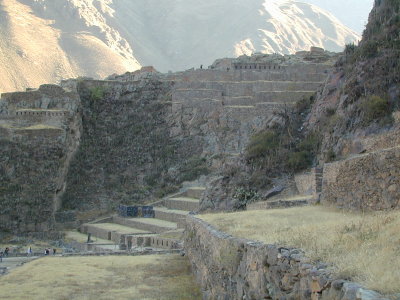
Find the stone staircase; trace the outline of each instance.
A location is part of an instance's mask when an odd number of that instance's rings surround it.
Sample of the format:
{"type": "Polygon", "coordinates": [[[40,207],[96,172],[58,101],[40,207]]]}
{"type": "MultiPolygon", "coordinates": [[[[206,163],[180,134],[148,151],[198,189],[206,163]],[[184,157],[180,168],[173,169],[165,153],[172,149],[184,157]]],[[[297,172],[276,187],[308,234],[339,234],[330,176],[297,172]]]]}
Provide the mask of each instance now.
{"type": "Polygon", "coordinates": [[[323,177],[324,170],[323,167],[315,167],[303,173],[295,175],[295,181],[289,189],[289,194],[285,195],[284,193],[272,197],[267,200],[253,203],[247,205],[247,210],[273,209],[276,208],[288,208],[296,206],[302,206],[312,204],[314,204],[319,201],[320,195],[322,191],[323,177]]]}
{"type": "MultiPolygon", "coordinates": [[[[191,212],[199,211],[200,198],[205,189],[204,187],[189,187],[184,192],[172,195],[153,205],[154,213],[154,218],[132,217],[123,217],[116,215],[89,223],[83,224],[80,229],[81,233],[90,235],[93,239],[97,238],[110,241],[115,245],[118,245],[120,250],[125,250],[130,251],[136,249],[146,248],[163,249],[178,249],[182,248],[182,243],[181,239],[186,216],[191,212]]],[[[111,248],[108,244],[104,249],[99,248],[98,250],[106,251],[111,248]]]]}
{"type": "Polygon", "coordinates": [[[253,203],[247,205],[246,209],[249,210],[260,210],[267,209],[288,208],[298,206],[303,206],[308,205],[313,201],[314,197],[310,195],[297,195],[295,196],[286,198],[286,197],[279,198],[271,200],[262,201],[253,203]]]}
{"type": "Polygon", "coordinates": [[[315,184],[316,194],[318,195],[322,192],[323,176],[323,168],[315,168],[315,184]]]}

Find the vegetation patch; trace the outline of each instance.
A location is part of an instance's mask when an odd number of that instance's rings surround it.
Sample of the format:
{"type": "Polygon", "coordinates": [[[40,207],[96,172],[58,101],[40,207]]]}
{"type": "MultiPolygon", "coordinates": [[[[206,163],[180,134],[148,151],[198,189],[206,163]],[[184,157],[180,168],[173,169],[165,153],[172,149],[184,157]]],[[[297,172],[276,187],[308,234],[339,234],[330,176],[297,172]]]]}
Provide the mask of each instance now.
{"type": "Polygon", "coordinates": [[[364,123],[367,125],[374,121],[379,120],[382,122],[391,122],[389,120],[392,110],[391,106],[388,100],[382,98],[378,96],[372,95],[362,100],[360,104],[360,108],[362,113],[364,123]]]}
{"type": "Polygon", "coordinates": [[[302,248],[308,256],[316,261],[331,263],[337,274],[360,283],[368,288],[388,294],[400,293],[400,285],[398,279],[400,275],[400,260],[395,258],[399,256],[400,252],[399,244],[400,240],[400,212],[379,212],[367,214],[346,212],[319,206],[296,208],[216,214],[203,215],[200,217],[223,231],[238,237],[261,241],[267,243],[302,248]]]}
{"type": "Polygon", "coordinates": [[[90,95],[90,97],[89,97],[91,101],[98,101],[104,99],[105,95],[105,88],[101,86],[97,86],[99,87],[93,87],[89,89],[90,95]]]}
{"type": "Polygon", "coordinates": [[[256,201],[260,198],[258,194],[255,190],[250,189],[246,189],[242,187],[236,189],[233,195],[234,200],[235,198],[234,207],[236,209],[245,209],[247,205],[248,204],[256,201]]]}
{"type": "Polygon", "coordinates": [[[253,171],[263,169],[265,174],[272,176],[284,173],[294,173],[309,168],[312,164],[319,150],[321,142],[321,135],[318,131],[310,132],[303,134],[300,130],[304,115],[308,112],[314,100],[314,96],[300,100],[293,109],[289,109],[281,114],[285,121],[284,125],[276,125],[275,127],[256,133],[251,139],[249,144],[246,149],[245,156],[248,164],[253,167],[253,171]]]}

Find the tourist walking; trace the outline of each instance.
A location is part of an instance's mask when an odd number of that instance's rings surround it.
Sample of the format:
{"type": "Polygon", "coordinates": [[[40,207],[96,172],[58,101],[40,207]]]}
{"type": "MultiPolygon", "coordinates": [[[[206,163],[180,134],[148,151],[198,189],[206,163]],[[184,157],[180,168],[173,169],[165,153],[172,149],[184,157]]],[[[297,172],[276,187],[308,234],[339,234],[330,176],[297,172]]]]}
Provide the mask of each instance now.
{"type": "Polygon", "coordinates": [[[27,251],[27,256],[29,256],[27,257],[32,256],[32,249],[30,246],[27,251]]]}
{"type": "Polygon", "coordinates": [[[9,247],[6,247],[4,253],[4,257],[8,257],[9,253],[9,249],[10,251],[9,247]]]}

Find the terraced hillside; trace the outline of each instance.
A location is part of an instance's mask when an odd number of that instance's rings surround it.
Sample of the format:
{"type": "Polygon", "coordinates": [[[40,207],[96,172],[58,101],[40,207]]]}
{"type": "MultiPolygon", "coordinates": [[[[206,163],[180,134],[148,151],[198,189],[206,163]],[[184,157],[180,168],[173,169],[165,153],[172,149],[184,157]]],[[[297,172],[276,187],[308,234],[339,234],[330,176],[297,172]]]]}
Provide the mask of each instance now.
{"type": "MultiPolygon", "coordinates": [[[[55,212],[70,211],[69,223],[73,222],[78,210],[103,212],[112,211],[120,204],[141,204],[154,201],[179,189],[182,182],[195,180],[202,175],[212,175],[226,162],[237,160],[238,156],[245,148],[252,134],[262,129],[282,122],[281,112],[292,106],[296,101],[310,97],[326,77],[332,65],[332,55],[322,50],[314,50],[305,55],[282,57],[276,62],[277,56],[263,56],[265,68],[252,69],[218,68],[192,70],[179,73],[159,74],[145,69],[141,72],[112,77],[107,81],[85,80],[70,80],[62,82],[62,87],[46,86],[24,93],[4,94],[0,101],[2,141],[22,142],[14,137],[19,128],[28,128],[33,135],[47,129],[60,132],[68,146],[61,146],[65,153],[60,155],[60,165],[53,173],[59,174],[55,184],[46,188],[49,192],[42,202],[49,203],[49,222],[54,224],[55,212]]],[[[32,171],[27,171],[30,164],[21,164],[21,173],[24,169],[31,179],[20,186],[22,190],[40,190],[36,179],[45,169],[45,164],[36,166],[32,171]]],[[[9,161],[5,160],[1,164],[5,180],[12,187],[16,180],[9,161]]],[[[24,220],[25,213],[11,217],[14,221],[4,223],[16,227],[24,220]]],[[[32,204],[28,194],[23,194],[20,199],[31,210],[37,204],[32,204]]],[[[4,200],[15,197],[9,187],[5,187],[4,200]]],[[[50,135],[45,141],[60,147],[60,142],[50,135]]],[[[8,212],[16,209],[12,202],[3,200],[8,212]]],[[[36,219],[25,219],[35,224],[36,219]]],[[[10,157],[5,152],[1,157],[10,157]]]]}
{"type": "Polygon", "coordinates": [[[92,251],[109,251],[117,249],[132,251],[144,248],[167,249],[183,249],[182,239],[186,216],[191,212],[196,212],[200,209],[199,200],[205,189],[204,187],[189,187],[184,192],[166,197],[165,199],[154,204],[154,217],[126,217],[115,215],[111,217],[82,225],[80,230],[82,234],[88,234],[90,240],[96,241],[87,243],[85,246],[92,251]],[[97,239],[104,240],[98,244],[97,239]]]}

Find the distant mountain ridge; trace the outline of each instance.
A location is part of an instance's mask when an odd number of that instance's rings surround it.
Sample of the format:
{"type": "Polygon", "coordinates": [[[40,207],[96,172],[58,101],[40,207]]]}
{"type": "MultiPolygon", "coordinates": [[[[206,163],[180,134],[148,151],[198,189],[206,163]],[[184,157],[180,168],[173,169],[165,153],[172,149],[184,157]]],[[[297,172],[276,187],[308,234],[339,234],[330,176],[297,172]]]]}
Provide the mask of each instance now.
{"type": "Polygon", "coordinates": [[[35,87],[44,82],[53,83],[67,77],[87,76],[102,78],[112,73],[121,73],[138,69],[142,65],[154,65],[159,71],[180,70],[211,64],[216,58],[237,56],[254,52],[277,53],[287,54],[306,49],[313,45],[325,48],[332,51],[341,51],[345,44],[359,39],[358,35],[343,25],[332,15],[315,6],[291,0],[280,2],[265,0],[246,1],[242,0],[197,1],[191,0],[42,0],[0,0],[0,67],[3,71],[0,75],[0,92],[22,89],[26,87],[35,87]]]}

